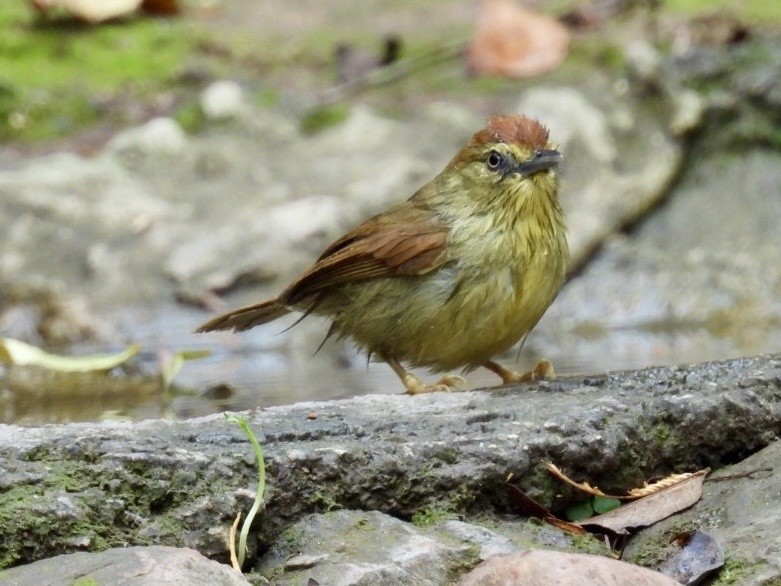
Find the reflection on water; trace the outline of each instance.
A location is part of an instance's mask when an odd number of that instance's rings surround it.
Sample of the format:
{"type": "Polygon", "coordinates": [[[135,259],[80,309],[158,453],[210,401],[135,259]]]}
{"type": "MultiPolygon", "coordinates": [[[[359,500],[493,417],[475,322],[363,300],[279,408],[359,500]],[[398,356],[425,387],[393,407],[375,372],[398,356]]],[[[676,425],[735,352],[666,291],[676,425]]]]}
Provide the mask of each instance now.
{"type": "MultiPolygon", "coordinates": [[[[605,371],[641,368],[646,366],[696,362],[769,352],[781,346],[781,330],[770,332],[749,344],[747,340],[713,336],[708,330],[689,330],[682,331],[652,332],[640,330],[624,330],[608,332],[603,336],[562,335],[558,347],[540,333],[538,342],[533,333],[521,352],[511,352],[500,358],[503,365],[520,370],[529,370],[543,357],[552,361],[559,376],[600,373],[605,371]]],[[[190,369],[188,376],[192,381],[215,380],[229,381],[242,389],[236,399],[241,408],[289,403],[299,401],[335,399],[370,393],[399,393],[404,390],[401,382],[386,364],[378,362],[367,363],[364,357],[347,349],[347,359],[325,353],[304,360],[286,359],[278,354],[272,362],[267,355],[243,356],[218,353],[190,369]]],[[[495,386],[501,382],[497,376],[484,368],[466,374],[469,388],[495,386]]],[[[439,375],[416,369],[415,373],[425,380],[436,380],[439,375]]]]}
{"type": "MultiPolygon", "coordinates": [[[[328,326],[312,318],[285,332],[285,324],[271,324],[240,335],[225,333],[197,335],[191,333],[204,315],[188,308],[169,309],[164,316],[148,309],[127,315],[127,340],[141,343],[145,349],[129,373],[125,372],[60,379],[50,374],[13,369],[6,371],[0,382],[0,421],[27,424],[119,418],[194,417],[226,410],[239,410],[305,401],[331,400],[372,393],[400,393],[404,388],[387,364],[366,362],[366,358],[347,346],[331,345],[312,356],[328,326]],[[172,350],[210,348],[214,353],[208,358],[186,363],[175,382],[176,387],[170,395],[163,392],[158,374],[161,349],[172,350]]],[[[544,325],[532,334],[521,352],[513,351],[500,359],[505,366],[527,371],[542,356],[552,361],[559,375],[587,374],[665,364],[696,362],[776,351],[781,345],[781,327],[732,328],[721,333],[695,328],[624,329],[574,333],[549,331],[544,325]]],[[[483,368],[467,374],[469,388],[498,385],[500,379],[483,368]]],[[[115,349],[83,347],[73,353],[102,352],[115,349]]],[[[439,375],[416,371],[425,380],[435,380],[439,375]]]]}

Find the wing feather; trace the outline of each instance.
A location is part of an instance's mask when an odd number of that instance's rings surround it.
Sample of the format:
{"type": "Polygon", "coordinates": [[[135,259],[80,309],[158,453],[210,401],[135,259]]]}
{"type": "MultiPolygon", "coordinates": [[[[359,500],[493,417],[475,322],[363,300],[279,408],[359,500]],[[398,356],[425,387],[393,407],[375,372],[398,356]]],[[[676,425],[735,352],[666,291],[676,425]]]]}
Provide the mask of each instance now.
{"type": "Polygon", "coordinates": [[[329,246],[316,263],[284,292],[281,297],[288,304],[294,304],[340,284],[382,277],[419,275],[433,270],[445,262],[447,255],[448,228],[429,211],[411,207],[408,202],[368,220],[329,246]]]}

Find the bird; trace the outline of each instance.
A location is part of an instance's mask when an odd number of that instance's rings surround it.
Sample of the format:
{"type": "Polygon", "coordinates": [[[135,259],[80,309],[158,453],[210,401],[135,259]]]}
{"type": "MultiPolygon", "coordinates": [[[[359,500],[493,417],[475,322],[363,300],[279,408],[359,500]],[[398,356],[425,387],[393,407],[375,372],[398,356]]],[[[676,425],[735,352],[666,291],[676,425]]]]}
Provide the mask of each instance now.
{"type": "Polygon", "coordinates": [[[320,315],[332,321],[326,337],[350,338],[364,352],[387,363],[400,378],[408,394],[455,390],[466,384],[462,376],[446,374],[438,382],[426,383],[407,368],[423,367],[434,373],[460,369],[465,374],[481,366],[495,372],[505,384],[553,375],[551,363],[542,360],[532,372],[520,373],[504,367],[492,358],[513,346],[532,330],[555,298],[564,281],[569,254],[564,216],[559,200],[558,168],[563,156],[549,139],[549,130],[537,120],[522,114],[491,116],[437,176],[408,198],[359,224],[327,247],[317,260],[276,297],[217,316],[197,328],[198,333],[219,330],[244,331],[294,312],[320,315]]]}

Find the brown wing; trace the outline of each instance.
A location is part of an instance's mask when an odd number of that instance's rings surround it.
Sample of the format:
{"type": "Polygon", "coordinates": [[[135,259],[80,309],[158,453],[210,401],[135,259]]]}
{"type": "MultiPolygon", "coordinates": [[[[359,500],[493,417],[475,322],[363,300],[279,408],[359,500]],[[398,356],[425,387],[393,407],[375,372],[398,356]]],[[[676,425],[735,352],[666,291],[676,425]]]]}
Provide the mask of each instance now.
{"type": "Polygon", "coordinates": [[[433,270],[446,261],[448,229],[431,212],[414,207],[407,202],[368,220],[329,246],[315,264],[279,297],[287,304],[294,304],[328,288],[344,283],[382,277],[423,274],[433,270]]]}
{"type": "Polygon", "coordinates": [[[273,298],[260,303],[234,310],[216,317],[201,325],[196,331],[197,333],[221,330],[243,331],[278,318],[288,313],[289,309],[282,305],[278,298],[273,298]]]}

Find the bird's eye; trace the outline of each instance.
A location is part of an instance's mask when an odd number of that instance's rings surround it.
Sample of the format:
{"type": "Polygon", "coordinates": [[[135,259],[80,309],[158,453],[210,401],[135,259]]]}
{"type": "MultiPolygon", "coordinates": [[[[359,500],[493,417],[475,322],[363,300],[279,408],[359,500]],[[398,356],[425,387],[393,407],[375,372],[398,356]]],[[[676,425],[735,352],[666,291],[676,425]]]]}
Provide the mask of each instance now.
{"type": "Polygon", "coordinates": [[[499,153],[495,151],[491,151],[488,156],[486,162],[487,167],[491,170],[497,170],[500,166],[502,162],[502,157],[499,153]]]}

